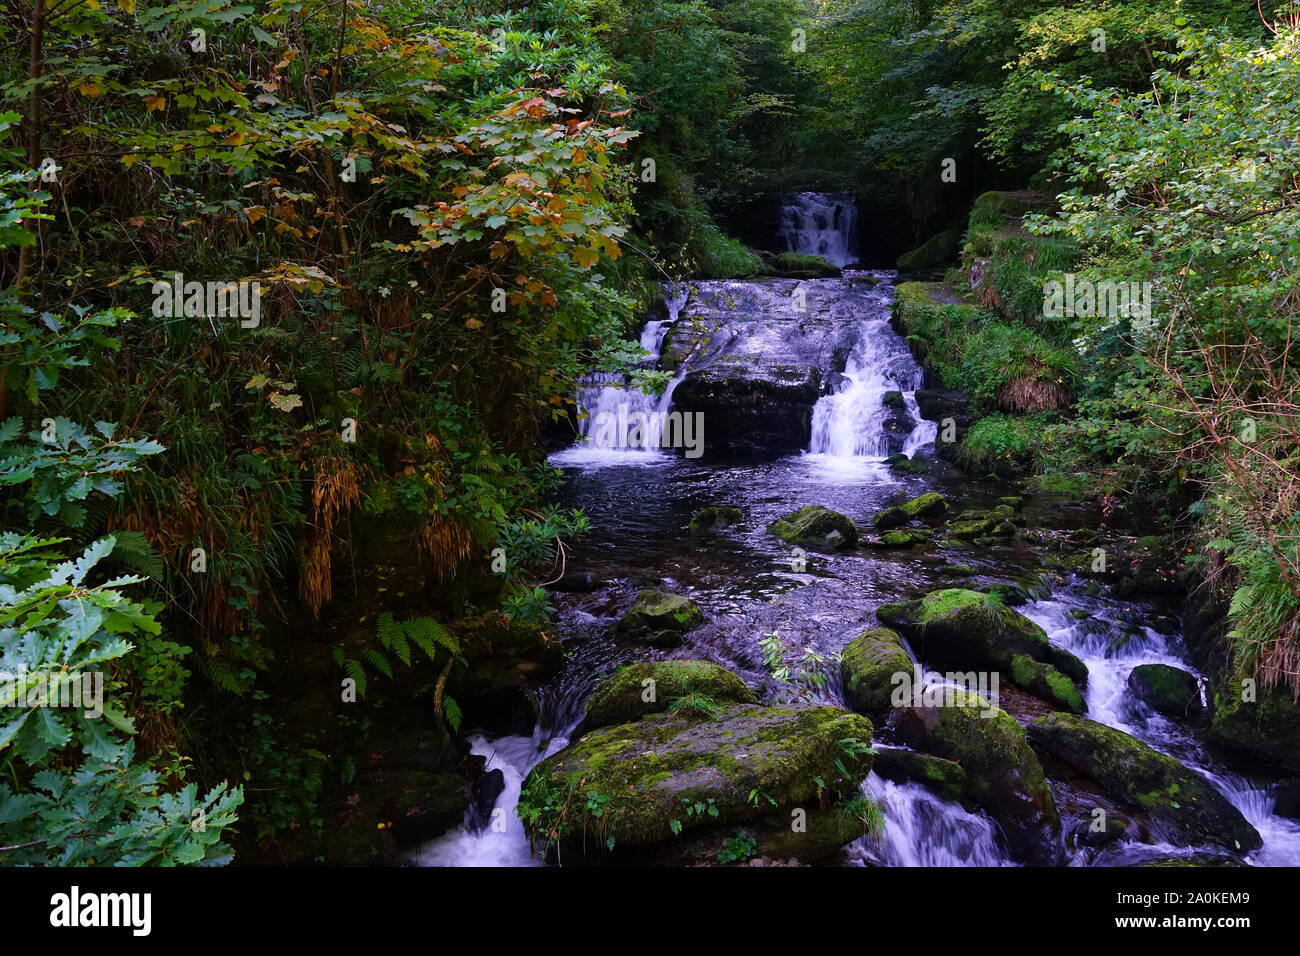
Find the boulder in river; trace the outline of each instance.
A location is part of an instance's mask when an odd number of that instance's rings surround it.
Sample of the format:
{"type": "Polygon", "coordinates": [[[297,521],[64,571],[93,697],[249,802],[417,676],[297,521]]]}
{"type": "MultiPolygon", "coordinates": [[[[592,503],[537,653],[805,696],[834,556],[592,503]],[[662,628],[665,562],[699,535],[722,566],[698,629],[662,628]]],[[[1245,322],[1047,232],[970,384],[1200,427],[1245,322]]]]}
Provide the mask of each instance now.
{"type": "Polygon", "coordinates": [[[1005,605],[994,595],[958,588],[930,592],[922,598],[902,604],[882,605],[876,612],[881,622],[905,635],[920,659],[933,666],[967,668],[993,667],[1027,691],[1072,712],[1081,712],[1085,706],[1075,683],[1086,681],[1088,668],[1077,657],[1063,649],[1054,647],[1041,627],[1005,605]]]}
{"type": "Polygon", "coordinates": [[[587,702],[585,718],[573,734],[574,741],[597,728],[634,721],[648,714],[663,711],[687,711],[701,716],[723,703],[758,703],[758,698],[736,674],[716,664],[702,660],[669,660],[636,663],[620,668],[600,684],[587,702]]]}
{"type": "Polygon", "coordinates": [[[904,503],[901,508],[908,516],[918,518],[929,518],[944,514],[948,509],[947,503],[943,496],[935,492],[927,492],[904,503]]]}
{"type": "Polygon", "coordinates": [[[784,252],[777,256],[773,265],[769,267],[769,271],[778,276],[790,278],[832,278],[841,276],[842,272],[841,268],[830,263],[821,256],[791,252],[784,252]]]}
{"type": "Polygon", "coordinates": [[[1185,718],[1198,716],[1202,711],[1200,691],[1197,679],[1192,673],[1170,665],[1157,663],[1137,665],[1129,675],[1128,686],[1137,696],[1159,713],[1167,716],[1185,718]]]}
{"type": "Polygon", "coordinates": [[[704,620],[703,614],[693,602],[683,596],[647,588],[639,593],[631,608],[620,619],[620,628],[626,631],[644,633],[656,633],[666,631],[679,633],[688,631],[702,624],[704,620]]]}
{"type": "Polygon", "coordinates": [[[895,675],[900,673],[910,675],[913,669],[913,663],[897,633],[887,628],[879,627],[863,633],[848,644],[841,655],[841,677],[845,703],[854,710],[872,714],[887,711],[891,704],[891,697],[895,684],[895,675]]]}
{"type": "Polygon", "coordinates": [[[1014,858],[1032,865],[1053,865],[1057,859],[1060,818],[1040,762],[1028,744],[1023,730],[1010,715],[975,695],[954,687],[943,701],[896,709],[892,719],[898,739],[908,746],[946,760],[958,762],[964,767],[967,797],[1000,824],[1014,858]]]}
{"type": "Polygon", "coordinates": [[[895,505],[877,512],[873,520],[873,525],[877,530],[886,531],[908,524],[913,518],[901,507],[895,505]]]}
{"type": "MultiPolygon", "coordinates": [[[[531,840],[559,843],[561,862],[575,854],[596,854],[621,848],[670,843],[686,832],[734,832],[735,827],[776,814],[788,823],[840,801],[858,801],[860,784],[870,770],[872,725],[866,718],[834,707],[797,704],[772,707],[729,703],[708,720],[662,712],[637,721],[598,729],[536,765],[524,780],[518,811],[531,840]]],[[[805,852],[789,846],[786,851],[806,861],[815,849],[810,840],[805,852]]]]}
{"type": "Polygon", "coordinates": [[[698,413],[703,416],[703,447],[710,451],[722,450],[732,452],[788,452],[806,449],[811,438],[812,411],[822,392],[822,372],[814,365],[758,365],[720,364],[689,372],[673,392],[673,410],[684,415],[698,413]]]}
{"type": "Polygon", "coordinates": [[[1216,742],[1279,764],[1293,771],[1300,771],[1300,706],[1295,703],[1288,691],[1278,688],[1271,689],[1235,680],[1225,680],[1215,686],[1210,734],[1216,742]]]}
{"type": "Polygon", "coordinates": [[[825,550],[842,550],[855,547],[858,537],[858,530],[853,521],[846,516],[819,505],[809,505],[801,508],[778,519],[769,526],[769,531],[781,539],[791,543],[809,546],[825,550]]]}
{"type": "Polygon", "coordinates": [[[960,763],[900,748],[877,747],[877,752],[873,765],[873,771],[883,778],[898,783],[917,783],[944,799],[957,802],[967,801],[967,774],[960,763]]]}
{"type": "Polygon", "coordinates": [[[744,518],[743,513],[739,508],[728,506],[709,506],[698,511],[692,518],[689,526],[691,531],[698,532],[728,527],[741,522],[744,518]]]}
{"type": "Polygon", "coordinates": [[[1150,819],[1159,837],[1174,845],[1191,846],[1211,844],[1246,853],[1258,848],[1262,843],[1259,833],[1213,785],[1175,759],[1123,732],[1082,717],[1056,713],[1040,718],[1028,726],[1028,738],[1036,750],[1054,757],[1100,785],[1108,794],[1132,807],[1142,810],[1150,819]]]}

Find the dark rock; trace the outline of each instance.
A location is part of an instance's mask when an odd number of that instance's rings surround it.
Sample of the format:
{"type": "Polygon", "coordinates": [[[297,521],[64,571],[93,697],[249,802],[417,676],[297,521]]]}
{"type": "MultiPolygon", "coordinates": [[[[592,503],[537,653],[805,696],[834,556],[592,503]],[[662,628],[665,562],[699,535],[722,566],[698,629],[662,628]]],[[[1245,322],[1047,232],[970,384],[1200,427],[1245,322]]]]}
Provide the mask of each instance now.
{"type": "Polygon", "coordinates": [[[472,802],[465,812],[465,827],[472,832],[478,832],[488,826],[491,821],[492,812],[498,798],[505,788],[504,772],[500,769],[492,769],[481,774],[476,778],[472,786],[472,802]]]}
{"type": "Polygon", "coordinates": [[[745,366],[720,365],[690,372],[677,387],[673,395],[673,409],[684,414],[702,413],[704,417],[703,442],[705,449],[738,452],[786,452],[806,449],[811,437],[812,409],[821,394],[821,371],[814,366],[745,366]]]}
{"type": "Polygon", "coordinates": [[[1141,699],[1158,712],[1167,716],[1184,718],[1197,716],[1202,710],[1200,691],[1196,676],[1186,671],[1166,664],[1143,664],[1135,667],[1128,678],[1128,687],[1141,699]]]}

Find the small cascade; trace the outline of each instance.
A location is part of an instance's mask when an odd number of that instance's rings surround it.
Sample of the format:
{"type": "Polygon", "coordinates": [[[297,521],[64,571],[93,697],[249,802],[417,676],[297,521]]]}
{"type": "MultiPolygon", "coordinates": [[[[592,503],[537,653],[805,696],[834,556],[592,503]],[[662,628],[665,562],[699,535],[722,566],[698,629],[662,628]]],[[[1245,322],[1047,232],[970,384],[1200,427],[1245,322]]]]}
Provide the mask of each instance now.
{"type": "Polygon", "coordinates": [[[821,256],[831,264],[842,267],[857,263],[857,257],[853,253],[854,237],[857,221],[857,210],[853,197],[810,192],[804,192],[790,199],[782,207],[779,237],[784,243],[786,251],[821,256]]]}
{"type": "Polygon", "coordinates": [[[857,340],[843,373],[844,381],[836,392],[819,400],[814,407],[809,453],[840,457],[871,456],[880,459],[899,452],[910,454],[929,446],[937,433],[936,423],[922,419],[914,397],[914,391],[923,385],[924,373],[886,319],[880,317],[861,322],[857,340]],[[887,393],[902,393],[902,407],[888,407],[885,402],[887,393]]]}
{"type": "Polygon", "coordinates": [[[1197,738],[1182,723],[1163,717],[1149,708],[1128,689],[1127,679],[1136,665],[1152,663],[1167,664],[1195,672],[1175,651],[1171,638],[1149,627],[1134,627],[1112,617],[1116,610],[1090,599],[1069,595],[1034,602],[1020,610],[1045,629],[1052,643],[1071,651],[1088,666],[1088,680],[1085,694],[1090,718],[1126,733],[1175,758],[1213,783],[1260,833],[1265,845],[1247,859],[1257,865],[1300,866],[1300,822],[1276,815],[1271,785],[1251,781],[1214,764],[1197,738]],[[1069,611],[1082,608],[1089,616],[1077,620],[1069,611]]]}
{"type": "Polygon", "coordinates": [[[884,816],[884,831],[878,838],[864,837],[848,847],[846,853],[849,861],[861,865],[946,867],[965,866],[1011,866],[1016,865],[998,848],[995,825],[987,817],[967,811],[959,805],[943,800],[919,784],[887,782],[873,772],[863,785],[864,794],[881,806],[884,816]]]}

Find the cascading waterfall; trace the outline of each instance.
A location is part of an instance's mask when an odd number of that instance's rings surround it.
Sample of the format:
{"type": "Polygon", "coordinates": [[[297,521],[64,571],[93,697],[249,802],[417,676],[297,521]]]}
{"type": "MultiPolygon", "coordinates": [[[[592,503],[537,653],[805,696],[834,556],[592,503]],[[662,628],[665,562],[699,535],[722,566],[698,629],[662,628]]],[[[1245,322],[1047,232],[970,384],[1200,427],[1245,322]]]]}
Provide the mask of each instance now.
{"type": "Polygon", "coordinates": [[[943,800],[918,784],[885,781],[873,772],[863,784],[863,792],[882,807],[884,818],[884,831],[877,840],[862,838],[845,850],[848,861],[859,865],[908,866],[1014,866],[997,845],[995,825],[987,817],[967,811],[959,805],[943,800]]]}
{"type": "Polygon", "coordinates": [[[836,392],[819,400],[814,407],[809,453],[840,457],[869,456],[883,458],[900,451],[909,455],[930,445],[938,431],[935,423],[922,419],[914,397],[914,391],[922,386],[924,374],[902,341],[882,317],[861,322],[857,340],[843,373],[845,381],[836,392]],[[900,410],[912,424],[910,431],[901,441],[898,433],[887,426],[900,410]],[[891,409],[885,405],[885,396],[891,392],[902,393],[903,409],[891,409]]]}
{"type": "MultiPolygon", "coordinates": [[[[611,463],[646,462],[661,455],[664,424],[672,403],[673,392],[687,372],[683,368],[658,397],[627,387],[626,377],[619,373],[599,372],[589,375],[580,386],[576,401],[586,413],[578,422],[580,439],[579,444],[551,458],[557,463],[611,463]]],[[[668,318],[647,321],[640,337],[640,346],[648,352],[647,365],[658,361],[666,334],[676,322],[690,295],[690,286],[684,283],[665,284],[665,302],[668,318]]]]}
{"type": "Polygon", "coordinates": [[[779,238],[785,243],[786,251],[821,256],[832,264],[842,267],[858,262],[852,248],[857,220],[857,209],[852,197],[809,192],[804,192],[792,198],[782,206],[779,238]]]}
{"type": "Polygon", "coordinates": [[[1278,816],[1274,811],[1274,798],[1269,787],[1263,787],[1212,763],[1198,740],[1184,726],[1153,711],[1128,691],[1127,679],[1136,665],[1154,663],[1167,664],[1191,671],[1195,670],[1175,652],[1168,637],[1148,627],[1141,627],[1121,643],[1114,640],[1114,631],[1124,623],[1107,619],[1112,611],[1088,599],[1060,596],[1038,601],[1019,609],[1045,629],[1052,643],[1071,651],[1088,666],[1088,680],[1085,693],[1089,718],[1122,731],[1175,758],[1213,783],[1260,833],[1265,844],[1248,859],[1257,865],[1300,866],[1300,822],[1278,816]],[[1070,614],[1072,607],[1081,607],[1089,615],[1080,621],[1070,614]]]}

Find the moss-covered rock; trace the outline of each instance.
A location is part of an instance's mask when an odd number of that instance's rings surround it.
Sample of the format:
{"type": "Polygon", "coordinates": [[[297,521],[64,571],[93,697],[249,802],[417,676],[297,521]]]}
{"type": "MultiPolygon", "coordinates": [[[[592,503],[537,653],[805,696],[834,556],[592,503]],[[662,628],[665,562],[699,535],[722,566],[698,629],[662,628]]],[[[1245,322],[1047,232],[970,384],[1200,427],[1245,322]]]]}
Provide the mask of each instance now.
{"type": "Polygon", "coordinates": [[[903,410],[907,406],[902,391],[891,390],[886,392],[882,398],[882,405],[886,408],[897,410],[903,410]]]}
{"type": "Polygon", "coordinates": [[[1112,797],[1147,813],[1160,838],[1176,845],[1202,845],[1208,843],[1247,853],[1261,846],[1260,835],[1216,788],[1177,760],[1114,728],[1075,715],[1051,714],[1034,721],[1028,728],[1029,740],[1036,749],[1054,757],[1095,781],[1112,797]]]}
{"type": "Polygon", "coordinates": [[[1187,671],[1165,664],[1143,664],[1135,667],[1128,677],[1128,686],[1138,697],[1158,712],[1167,716],[1185,718],[1198,716],[1202,710],[1199,687],[1196,677],[1187,671]]]}
{"type": "Polygon", "coordinates": [[[867,544],[877,547],[892,548],[904,548],[927,542],[930,537],[929,533],[923,529],[899,528],[885,533],[876,541],[868,541],[867,544]]]}
{"type": "Polygon", "coordinates": [[[899,506],[893,506],[877,512],[873,520],[873,525],[877,530],[886,531],[906,525],[911,521],[911,516],[899,506]]]}
{"type": "Polygon", "coordinates": [[[720,709],[715,719],[702,721],[666,713],[650,715],[637,722],[597,729],[534,767],[524,782],[518,812],[532,840],[556,839],[572,847],[603,847],[613,843],[637,845],[673,840],[678,833],[714,826],[744,823],[779,810],[787,820],[792,809],[821,807],[822,797],[853,796],[870,769],[872,754],[862,751],[873,735],[869,719],[837,708],[800,705],[772,707],[736,703],[720,709]]]}
{"type": "Polygon", "coordinates": [[[1285,691],[1228,681],[1215,685],[1210,733],[1213,739],[1220,744],[1275,762],[1294,771],[1300,771],[1300,708],[1285,691]]]}
{"type": "Polygon", "coordinates": [[[1026,741],[1025,733],[1011,716],[973,694],[955,688],[948,703],[900,708],[895,713],[895,727],[899,740],[908,746],[950,761],[959,761],[965,770],[967,796],[1000,823],[1014,858],[1033,865],[1052,865],[1056,862],[1060,823],[1059,814],[1040,762],[1026,741]]]}
{"type": "Polygon", "coordinates": [[[952,537],[969,540],[974,539],[988,535],[999,522],[999,517],[987,511],[968,509],[957,514],[949,521],[947,532],[952,537]]]}
{"type": "Polygon", "coordinates": [[[898,748],[878,748],[872,770],[883,778],[898,783],[918,783],[943,799],[960,802],[966,799],[967,776],[961,764],[954,761],[898,748]]]}
{"type": "Polygon", "coordinates": [[[841,661],[841,676],[845,703],[854,710],[869,713],[878,713],[888,709],[894,685],[894,675],[899,673],[912,674],[913,664],[897,632],[881,627],[870,630],[851,641],[843,651],[841,661]]]}
{"type": "Polygon", "coordinates": [[[947,264],[955,260],[961,247],[962,229],[949,229],[934,235],[920,246],[900,256],[897,261],[897,268],[901,271],[912,271],[936,268],[947,264]]]}
{"type": "Polygon", "coordinates": [[[881,621],[906,636],[919,658],[934,667],[994,668],[1031,693],[1072,712],[1082,712],[1085,703],[1073,683],[1087,681],[1087,666],[1067,651],[1054,647],[1041,627],[1005,605],[994,596],[958,587],[929,593],[922,598],[903,604],[883,605],[875,612],[881,621]]]}
{"type": "Polygon", "coordinates": [[[740,523],[744,519],[743,512],[738,508],[727,506],[711,506],[700,510],[692,517],[689,527],[692,532],[698,532],[727,527],[740,523]]]}
{"type": "Polygon", "coordinates": [[[909,517],[918,518],[936,517],[945,513],[948,509],[948,505],[943,496],[935,492],[927,492],[904,503],[901,508],[909,517]]]}
{"type": "Polygon", "coordinates": [[[858,530],[853,521],[846,516],[819,505],[812,505],[803,507],[776,520],[769,526],[769,530],[778,537],[788,542],[826,550],[842,550],[855,547],[858,537],[858,530]]]}
{"type": "Polygon", "coordinates": [[[885,462],[894,474],[913,475],[923,474],[929,471],[930,465],[925,459],[910,457],[901,453],[888,457],[885,462]]]}
{"type": "Polygon", "coordinates": [[[773,270],[776,275],[792,278],[810,278],[839,277],[842,273],[841,268],[830,263],[820,256],[790,252],[785,252],[777,256],[773,270]]]}
{"type": "Polygon", "coordinates": [[[620,619],[620,628],[628,632],[656,634],[665,631],[681,633],[688,631],[702,624],[704,620],[703,614],[693,602],[682,596],[648,588],[639,593],[631,608],[620,619]]]}
{"type": "Polygon", "coordinates": [[[599,685],[587,702],[586,715],[574,734],[574,740],[598,728],[637,720],[648,714],[666,710],[705,718],[726,703],[758,703],[758,699],[738,675],[716,664],[701,660],[670,660],[636,663],[622,667],[599,685]]]}

